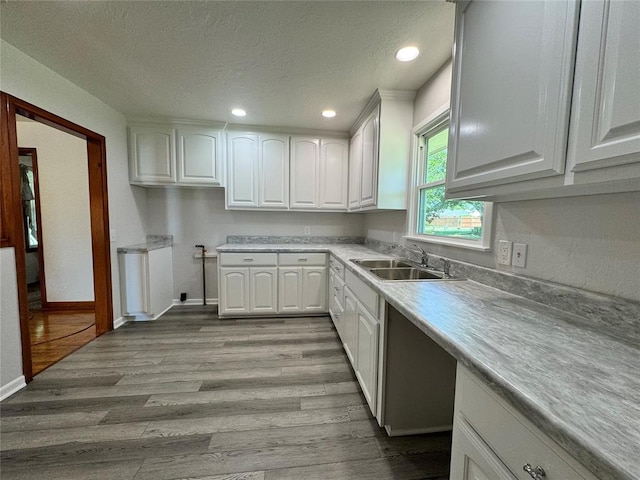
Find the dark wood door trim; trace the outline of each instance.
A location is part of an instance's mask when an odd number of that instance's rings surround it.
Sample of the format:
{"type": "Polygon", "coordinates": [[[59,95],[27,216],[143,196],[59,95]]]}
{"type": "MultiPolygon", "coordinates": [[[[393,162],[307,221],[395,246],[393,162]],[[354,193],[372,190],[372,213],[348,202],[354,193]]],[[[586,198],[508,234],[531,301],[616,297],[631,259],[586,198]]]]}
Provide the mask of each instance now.
{"type": "Polygon", "coordinates": [[[105,137],[29,103],[0,91],[2,107],[2,128],[0,132],[0,185],[2,189],[2,246],[14,246],[15,250],[23,361],[23,370],[27,383],[32,379],[31,351],[29,333],[23,221],[21,213],[21,202],[19,185],[18,150],[16,130],[16,113],[86,140],[88,161],[93,268],[96,327],[96,334],[100,335],[113,329],[112,286],[106,162],[106,144],[105,137]]]}

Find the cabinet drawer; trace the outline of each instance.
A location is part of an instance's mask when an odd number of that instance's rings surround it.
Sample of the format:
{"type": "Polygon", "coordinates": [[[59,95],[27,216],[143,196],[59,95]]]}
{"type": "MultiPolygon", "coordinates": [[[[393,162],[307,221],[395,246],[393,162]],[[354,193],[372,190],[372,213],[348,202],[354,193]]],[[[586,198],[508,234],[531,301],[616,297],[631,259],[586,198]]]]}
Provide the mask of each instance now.
{"type": "Polygon", "coordinates": [[[298,266],[315,265],[326,266],[326,253],[281,253],[279,256],[279,266],[298,266]]]}
{"type": "Polygon", "coordinates": [[[376,318],[378,318],[378,294],[350,271],[346,271],[345,278],[346,276],[346,284],[355,295],[359,302],[376,318]]]}
{"type": "Polygon", "coordinates": [[[329,260],[329,265],[330,267],[335,273],[338,276],[342,279],[344,279],[345,272],[345,268],[343,264],[338,260],[335,257],[331,256],[329,260]]]}
{"type": "Polygon", "coordinates": [[[257,253],[247,252],[245,253],[221,253],[219,259],[219,266],[233,266],[237,265],[246,266],[273,266],[277,265],[277,253],[257,253]]]}
{"type": "Polygon", "coordinates": [[[342,307],[344,307],[344,290],[345,282],[340,277],[336,276],[334,282],[332,286],[334,291],[329,292],[329,295],[333,297],[338,303],[342,307]]]}
{"type": "Polygon", "coordinates": [[[519,480],[530,480],[531,476],[522,469],[526,463],[533,467],[542,466],[546,473],[545,480],[596,480],[590,473],[560,447],[486,386],[465,369],[459,366],[458,370],[456,390],[456,424],[463,420],[469,423],[482,439],[519,480]]]}

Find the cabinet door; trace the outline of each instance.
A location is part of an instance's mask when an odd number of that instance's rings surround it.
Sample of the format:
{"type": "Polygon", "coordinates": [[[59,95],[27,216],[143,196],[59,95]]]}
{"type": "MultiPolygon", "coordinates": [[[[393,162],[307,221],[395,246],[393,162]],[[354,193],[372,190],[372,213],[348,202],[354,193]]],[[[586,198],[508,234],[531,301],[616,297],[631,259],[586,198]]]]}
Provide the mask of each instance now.
{"type": "Polygon", "coordinates": [[[260,268],[250,268],[250,308],[252,313],[277,313],[277,267],[262,267],[260,268]]]}
{"type": "Polygon", "coordinates": [[[531,2],[496,2],[474,1],[456,4],[456,17],[450,127],[446,187],[449,193],[480,187],[506,184],[519,181],[559,175],[564,173],[577,23],[580,2],[550,0],[531,2]]]}
{"type": "Polygon", "coordinates": [[[219,270],[219,280],[220,284],[219,295],[219,308],[221,314],[232,313],[250,313],[249,291],[250,289],[249,272],[249,268],[221,267],[219,270]]]}
{"type": "Polygon", "coordinates": [[[311,313],[316,312],[318,313],[327,311],[327,267],[302,267],[302,308],[304,312],[311,313]]]}
{"type": "Polygon", "coordinates": [[[350,143],[349,160],[348,191],[348,206],[350,210],[355,210],[359,209],[360,203],[360,174],[362,166],[362,133],[360,128],[351,139],[350,143]]]}
{"type": "Polygon", "coordinates": [[[456,421],[453,432],[452,455],[450,477],[462,480],[516,480],[516,478],[479,436],[464,420],[456,421]]]}
{"type": "Polygon", "coordinates": [[[302,267],[278,267],[278,312],[283,313],[293,313],[302,311],[302,267]]]}
{"type": "Polygon", "coordinates": [[[178,128],[177,133],[177,181],[182,184],[209,185],[220,185],[222,178],[220,164],[221,155],[220,150],[221,132],[216,130],[188,128],[178,128]]]}
{"type": "Polygon", "coordinates": [[[319,207],[319,173],[320,151],[320,140],[311,138],[292,137],[291,142],[291,208],[306,209],[314,209],[319,207]]]}
{"type": "MultiPolygon", "coordinates": [[[[599,170],[597,181],[615,180],[629,178],[629,172],[622,168],[615,171],[611,168],[640,162],[640,1],[600,1],[582,2],[575,76],[574,99],[570,139],[569,159],[571,170],[575,172],[599,170]]],[[[634,176],[640,176],[637,168],[634,176]]]]}
{"type": "Polygon", "coordinates": [[[151,184],[170,184],[176,182],[175,161],[175,132],[171,127],[129,127],[130,179],[132,183],[151,184]]]}
{"type": "Polygon", "coordinates": [[[355,296],[346,286],[345,288],[343,323],[344,334],[342,338],[344,345],[345,351],[353,367],[357,370],[356,358],[357,350],[356,338],[357,328],[357,302],[355,296]]]}
{"type": "Polygon", "coordinates": [[[357,326],[356,374],[364,395],[368,403],[373,414],[376,414],[377,387],[379,323],[359,303],[356,310],[357,326]]]}
{"type": "Polygon", "coordinates": [[[364,121],[362,128],[362,160],[360,180],[360,207],[375,206],[377,197],[378,165],[379,113],[379,107],[364,121]]]}
{"type": "Polygon", "coordinates": [[[257,135],[241,133],[230,133],[228,136],[228,145],[227,149],[228,157],[228,178],[226,194],[227,207],[258,207],[258,177],[259,169],[258,140],[257,135]]]}
{"type": "Polygon", "coordinates": [[[259,140],[260,144],[260,172],[259,203],[260,207],[284,209],[288,208],[289,204],[289,140],[287,136],[261,135],[259,140]]]}
{"type": "Polygon", "coordinates": [[[348,155],[349,145],[347,140],[336,139],[334,140],[322,139],[320,145],[319,196],[319,208],[327,210],[346,210],[348,200],[347,196],[348,178],[348,155]]]}

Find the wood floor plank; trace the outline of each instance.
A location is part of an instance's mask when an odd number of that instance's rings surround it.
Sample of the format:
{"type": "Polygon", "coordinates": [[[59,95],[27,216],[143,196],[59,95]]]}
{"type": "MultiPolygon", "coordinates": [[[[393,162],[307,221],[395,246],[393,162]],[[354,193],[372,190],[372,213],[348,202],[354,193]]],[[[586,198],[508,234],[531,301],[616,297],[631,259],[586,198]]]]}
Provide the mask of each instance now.
{"type": "Polygon", "coordinates": [[[348,441],[340,441],[297,446],[286,446],[263,449],[219,452],[145,460],[142,466],[134,478],[138,480],[159,480],[172,479],[178,476],[196,476],[231,473],[252,470],[269,470],[269,469],[361,459],[376,458],[378,453],[375,443],[372,439],[356,439],[348,441]]]}
{"type": "Polygon", "coordinates": [[[147,438],[180,435],[211,434],[223,432],[245,431],[308,425],[335,423],[350,422],[350,416],[345,408],[284,412],[273,412],[269,413],[218,417],[210,417],[199,419],[175,420],[150,422],[142,437],[147,438]]]}
{"type": "Polygon", "coordinates": [[[322,364],[307,366],[297,366],[285,367],[281,368],[283,376],[310,375],[315,374],[328,373],[351,372],[351,367],[347,364],[335,364],[322,364]]]}
{"type": "Polygon", "coordinates": [[[346,355],[335,354],[322,357],[304,357],[304,352],[302,352],[302,358],[291,358],[275,360],[257,360],[253,361],[249,360],[231,361],[205,362],[201,363],[197,369],[202,371],[215,370],[222,370],[256,368],[283,367],[292,366],[305,366],[323,364],[342,363],[346,365],[348,361],[346,355]]]}
{"type": "Polygon", "coordinates": [[[265,378],[280,377],[283,369],[276,367],[271,368],[241,369],[221,371],[200,371],[169,373],[151,374],[131,375],[123,377],[118,381],[117,385],[131,385],[154,384],[169,382],[200,381],[215,381],[233,379],[246,379],[265,378]]]}
{"type": "Polygon", "coordinates": [[[347,381],[349,382],[344,382],[328,384],[325,386],[326,394],[333,395],[333,394],[354,393],[360,392],[359,384],[355,381],[347,381]]]}
{"type": "Polygon", "coordinates": [[[21,470],[9,471],[5,472],[0,464],[1,480],[24,480],[47,479],[82,480],[131,480],[139,469],[143,461],[139,459],[126,461],[114,461],[86,464],[79,464],[52,466],[36,467],[27,466],[21,470]]]}
{"type": "Polygon", "coordinates": [[[175,480],[264,480],[265,475],[265,471],[255,471],[253,472],[244,472],[228,474],[202,476],[197,478],[193,477],[185,477],[175,480]]]}
{"type": "Polygon", "coordinates": [[[18,403],[2,403],[0,410],[2,417],[27,415],[47,415],[55,413],[66,413],[108,410],[114,408],[121,408],[132,407],[143,408],[151,395],[132,395],[134,396],[112,397],[103,397],[63,400],[57,400],[36,402],[18,403]]]}
{"type": "Polygon", "coordinates": [[[211,381],[203,381],[200,391],[224,390],[233,389],[244,389],[268,387],[284,387],[288,386],[322,384],[341,383],[348,382],[353,380],[353,375],[350,370],[334,373],[322,373],[310,375],[287,376],[271,377],[265,377],[238,379],[234,379],[211,381]]]}
{"type": "Polygon", "coordinates": [[[96,425],[107,415],[108,411],[103,409],[103,411],[62,413],[46,415],[10,416],[0,416],[0,430],[3,434],[8,432],[34,430],[40,430],[60,428],[66,428],[96,425]]]}
{"type": "Polygon", "coordinates": [[[410,455],[434,452],[442,452],[449,453],[451,446],[451,431],[442,432],[418,435],[391,437],[386,435],[376,438],[376,442],[380,451],[382,456],[405,455],[410,455]]]}
{"type": "Polygon", "coordinates": [[[269,470],[265,473],[265,480],[372,480],[423,480],[427,479],[444,480],[448,478],[449,455],[440,452],[409,456],[396,456],[384,458],[372,458],[363,460],[339,462],[293,468],[280,468],[269,470]]]}
{"type": "Polygon", "coordinates": [[[101,420],[100,424],[110,424],[134,422],[195,419],[199,418],[240,415],[261,413],[297,411],[301,410],[299,397],[291,398],[279,398],[271,400],[260,400],[225,402],[220,402],[213,404],[158,406],[148,406],[144,408],[135,407],[131,408],[119,408],[111,409],[105,417],[101,420]]]}
{"type": "Polygon", "coordinates": [[[131,385],[104,387],[82,388],[75,388],[55,390],[29,390],[21,392],[10,399],[8,403],[19,403],[34,402],[61,399],[82,399],[100,397],[148,394],[170,394],[175,392],[184,393],[198,391],[202,382],[198,381],[192,381],[190,382],[182,382],[164,383],[145,385],[131,385]]]}
{"type": "Polygon", "coordinates": [[[254,400],[265,400],[278,398],[293,397],[316,396],[325,394],[325,390],[324,385],[295,385],[293,386],[285,386],[228,390],[203,391],[186,393],[173,393],[152,395],[146,405],[151,406],[196,404],[237,401],[254,400]]]}
{"type": "MultiPolygon", "coordinates": [[[[79,378],[75,378],[58,374],[46,375],[47,372],[43,372],[43,376],[39,375],[29,384],[30,390],[39,390],[62,389],[82,387],[113,386],[121,380],[121,375],[113,374],[87,377],[79,378]]],[[[68,376],[69,371],[66,372],[68,376]]]]}
{"type": "Polygon", "coordinates": [[[379,428],[375,422],[367,421],[320,424],[280,428],[234,432],[228,432],[216,433],[212,435],[209,450],[214,451],[253,449],[262,449],[286,445],[300,445],[336,441],[341,441],[358,438],[369,438],[386,435],[383,429],[379,428]]]}
{"type": "Polygon", "coordinates": [[[3,471],[13,471],[23,469],[27,463],[30,469],[36,467],[41,468],[49,465],[95,463],[108,459],[112,461],[120,461],[152,457],[171,456],[206,452],[210,439],[210,435],[195,435],[176,437],[111,441],[78,443],[72,442],[60,445],[18,450],[11,450],[0,452],[0,461],[2,465],[3,471]]]}
{"type": "Polygon", "coordinates": [[[314,409],[355,406],[353,405],[362,405],[366,404],[366,400],[362,394],[358,392],[359,393],[353,393],[307,397],[305,397],[300,399],[301,403],[301,409],[305,410],[314,409]]]}
{"type": "Polygon", "coordinates": [[[204,354],[192,354],[188,355],[167,357],[160,359],[160,363],[165,364],[191,363],[196,362],[204,362],[215,363],[226,362],[249,361],[274,361],[279,360],[302,359],[304,349],[294,350],[285,352],[277,351],[243,352],[226,353],[204,354]]]}
{"type": "Polygon", "coordinates": [[[370,410],[368,405],[364,404],[362,405],[358,405],[348,406],[347,409],[349,416],[352,421],[357,421],[362,420],[373,419],[373,416],[370,410]]]}
{"type": "Polygon", "coordinates": [[[127,424],[86,426],[70,428],[28,431],[10,432],[2,433],[2,451],[20,449],[35,448],[54,445],[58,445],[73,442],[87,442],[117,440],[126,440],[140,438],[148,426],[148,423],[131,423],[127,424]]]}
{"type": "Polygon", "coordinates": [[[141,366],[151,366],[161,364],[162,358],[150,359],[139,358],[133,359],[114,359],[94,360],[78,359],[77,361],[75,356],[71,355],[62,361],[58,363],[41,374],[46,378],[50,373],[62,370],[90,369],[95,368],[104,368],[106,365],[112,368],[141,366]]]}
{"type": "Polygon", "coordinates": [[[54,370],[50,369],[43,373],[45,379],[55,385],[59,381],[63,383],[66,381],[71,382],[76,381],[83,385],[83,381],[91,382],[90,377],[118,377],[134,375],[146,375],[198,371],[202,365],[202,362],[188,363],[179,363],[169,362],[164,364],[158,363],[158,364],[135,366],[112,367],[108,365],[103,364],[102,368],[94,368],[58,369],[54,370]]]}
{"type": "MultiPolygon", "coordinates": [[[[242,346],[228,346],[230,342],[226,342],[224,346],[216,348],[198,348],[190,347],[187,349],[162,351],[164,350],[150,351],[133,353],[134,358],[141,356],[148,358],[164,357],[167,358],[179,357],[183,358],[196,357],[200,357],[209,355],[234,354],[273,354],[275,348],[279,353],[296,352],[300,352],[304,350],[313,350],[330,349],[335,350],[336,346],[340,344],[335,340],[328,342],[310,342],[282,345],[275,347],[271,344],[242,346]]],[[[96,354],[84,354],[81,358],[94,359],[96,354]]],[[[127,351],[126,356],[132,353],[127,351]]],[[[111,353],[106,353],[103,355],[111,355],[111,353]]]]}

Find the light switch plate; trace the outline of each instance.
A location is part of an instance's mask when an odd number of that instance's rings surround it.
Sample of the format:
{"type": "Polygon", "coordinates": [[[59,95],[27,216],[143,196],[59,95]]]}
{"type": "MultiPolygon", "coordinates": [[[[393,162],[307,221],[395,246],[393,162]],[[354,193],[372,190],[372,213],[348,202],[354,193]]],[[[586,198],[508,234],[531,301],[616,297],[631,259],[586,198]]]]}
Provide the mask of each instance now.
{"type": "Polygon", "coordinates": [[[526,268],[527,248],[527,244],[515,243],[513,247],[513,256],[512,265],[522,268],[526,268]]]}
{"type": "Polygon", "coordinates": [[[498,264],[505,265],[511,265],[512,255],[512,250],[513,242],[505,240],[500,240],[498,247],[498,256],[497,260],[498,264]]]}
{"type": "Polygon", "coordinates": [[[116,230],[114,229],[110,229],[110,242],[115,242],[116,240],[116,230]]]}

